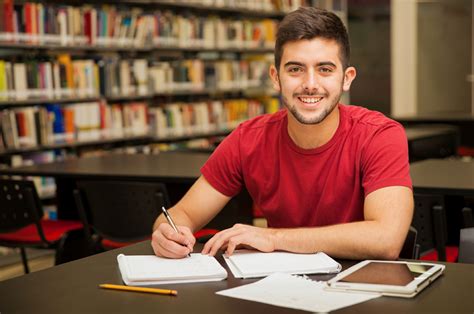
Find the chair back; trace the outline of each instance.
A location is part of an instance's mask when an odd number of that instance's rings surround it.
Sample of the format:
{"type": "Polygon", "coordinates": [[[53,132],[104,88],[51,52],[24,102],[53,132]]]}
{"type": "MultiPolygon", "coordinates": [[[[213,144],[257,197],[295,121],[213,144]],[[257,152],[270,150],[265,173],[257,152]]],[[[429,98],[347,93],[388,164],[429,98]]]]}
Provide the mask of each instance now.
{"type": "Polygon", "coordinates": [[[399,258],[406,259],[419,259],[419,256],[420,246],[417,242],[417,235],[418,233],[416,229],[412,226],[410,226],[407,236],[401,251],[399,255],[399,258]]]}
{"type": "Polygon", "coordinates": [[[41,227],[40,221],[43,215],[43,211],[41,205],[36,189],[32,181],[5,179],[0,179],[0,233],[7,233],[14,232],[31,224],[35,224],[37,228],[39,236],[43,242],[48,243],[45,237],[41,227]]]}
{"type": "Polygon", "coordinates": [[[122,181],[90,180],[86,181],[79,181],[76,183],[77,189],[75,192],[76,202],[81,218],[85,226],[89,225],[101,237],[109,240],[121,242],[128,242],[141,240],[149,237],[152,231],[153,223],[161,212],[161,206],[169,207],[169,200],[165,184],[150,182],[122,181]]]}
{"type": "Polygon", "coordinates": [[[414,193],[415,210],[412,225],[418,232],[418,242],[420,245],[420,253],[423,253],[435,248],[438,253],[439,259],[441,261],[446,261],[446,249],[447,229],[444,199],[442,196],[418,193],[414,193]]]}
{"type": "Polygon", "coordinates": [[[461,263],[469,263],[474,264],[474,227],[469,227],[471,228],[464,228],[460,230],[460,238],[459,253],[458,262],[461,263]]]}

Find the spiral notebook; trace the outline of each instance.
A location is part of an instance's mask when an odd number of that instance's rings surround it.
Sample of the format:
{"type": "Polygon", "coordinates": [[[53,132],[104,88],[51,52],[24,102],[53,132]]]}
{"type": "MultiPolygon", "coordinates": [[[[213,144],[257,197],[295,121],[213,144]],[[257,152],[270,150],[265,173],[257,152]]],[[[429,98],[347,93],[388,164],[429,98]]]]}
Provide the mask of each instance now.
{"type": "Polygon", "coordinates": [[[214,281],[219,281],[227,278],[227,272],[218,262],[214,257],[195,253],[188,257],[181,259],[171,259],[163,258],[152,255],[128,255],[118,254],[117,259],[123,282],[128,285],[138,286],[177,283],[184,283],[214,281]]]}
{"type": "Polygon", "coordinates": [[[325,313],[356,304],[380,297],[382,295],[375,293],[355,293],[327,291],[325,282],[314,281],[304,276],[298,276],[281,273],[275,273],[254,283],[216,292],[219,295],[263,303],[289,308],[315,312],[323,312],[325,313]]]}
{"type": "Polygon", "coordinates": [[[236,278],[250,278],[263,277],[278,272],[282,273],[297,274],[338,273],[341,269],[341,265],[323,252],[308,254],[301,254],[285,252],[276,252],[266,253],[249,250],[238,250],[229,256],[224,256],[225,261],[236,278]]]}

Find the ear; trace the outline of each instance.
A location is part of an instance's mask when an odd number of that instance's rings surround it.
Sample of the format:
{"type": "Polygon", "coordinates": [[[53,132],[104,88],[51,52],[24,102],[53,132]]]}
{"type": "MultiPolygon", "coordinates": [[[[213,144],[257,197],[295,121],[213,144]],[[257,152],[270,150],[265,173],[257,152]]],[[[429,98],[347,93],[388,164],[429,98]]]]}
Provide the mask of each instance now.
{"type": "Polygon", "coordinates": [[[350,88],[352,82],[356,77],[356,69],[353,67],[348,67],[344,72],[344,78],[343,87],[343,91],[347,92],[348,90],[349,92],[350,88]]]}
{"type": "Polygon", "coordinates": [[[280,92],[280,85],[278,72],[275,66],[272,64],[269,69],[269,75],[271,79],[273,87],[276,91],[280,92]]]}

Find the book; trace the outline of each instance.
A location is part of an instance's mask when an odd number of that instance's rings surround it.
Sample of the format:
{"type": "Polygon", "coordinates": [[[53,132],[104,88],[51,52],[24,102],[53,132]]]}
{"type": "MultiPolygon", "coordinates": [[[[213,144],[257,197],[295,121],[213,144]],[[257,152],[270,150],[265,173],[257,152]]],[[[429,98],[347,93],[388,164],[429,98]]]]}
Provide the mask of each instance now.
{"type": "Polygon", "coordinates": [[[16,94],[16,98],[19,99],[26,99],[28,95],[27,76],[26,64],[24,63],[15,63],[13,66],[14,88],[15,87],[16,94]]]}
{"type": "Polygon", "coordinates": [[[276,252],[266,253],[250,250],[236,250],[231,256],[224,256],[225,261],[236,278],[252,278],[268,276],[273,273],[305,274],[328,273],[337,273],[342,269],[341,265],[323,252],[307,254],[301,254],[285,252],[276,252]]]}
{"type": "Polygon", "coordinates": [[[4,60],[0,60],[0,99],[3,100],[7,99],[8,97],[8,88],[9,90],[7,79],[6,67],[6,63],[4,60]]]}
{"type": "Polygon", "coordinates": [[[193,253],[190,257],[179,259],[171,259],[159,257],[151,255],[129,255],[119,254],[117,257],[119,267],[124,283],[128,285],[138,286],[163,284],[217,281],[223,280],[227,278],[227,272],[218,262],[214,257],[197,253],[193,253]]]}
{"type": "Polygon", "coordinates": [[[13,8],[13,0],[4,0],[2,9],[4,12],[3,14],[4,32],[9,33],[13,33],[14,29],[13,24],[14,23],[13,18],[13,13],[14,9],[13,8]]]}

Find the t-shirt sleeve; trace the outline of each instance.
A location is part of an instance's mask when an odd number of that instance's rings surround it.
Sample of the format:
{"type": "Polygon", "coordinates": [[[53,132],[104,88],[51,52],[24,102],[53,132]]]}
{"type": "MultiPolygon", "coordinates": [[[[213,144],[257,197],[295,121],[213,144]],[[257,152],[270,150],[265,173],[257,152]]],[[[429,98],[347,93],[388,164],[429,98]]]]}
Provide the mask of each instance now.
{"type": "Polygon", "coordinates": [[[391,186],[404,186],[412,188],[412,184],[409,170],[408,143],[404,128],[399,124],[394,122],[387,125],[376,132],[368,141],[361,158],[362,164],[362,184],[365,196],[374,191],[381,188],[391,186]]]}
{"type": "Polygon", "coordinates": [[[220,143],[214,152],[201,169],[201,173],[210,184],[217,190],[226,196],[233,197],[239,193],[243,185],[240,150],[240,127],[238,127],[220,143]]]}

